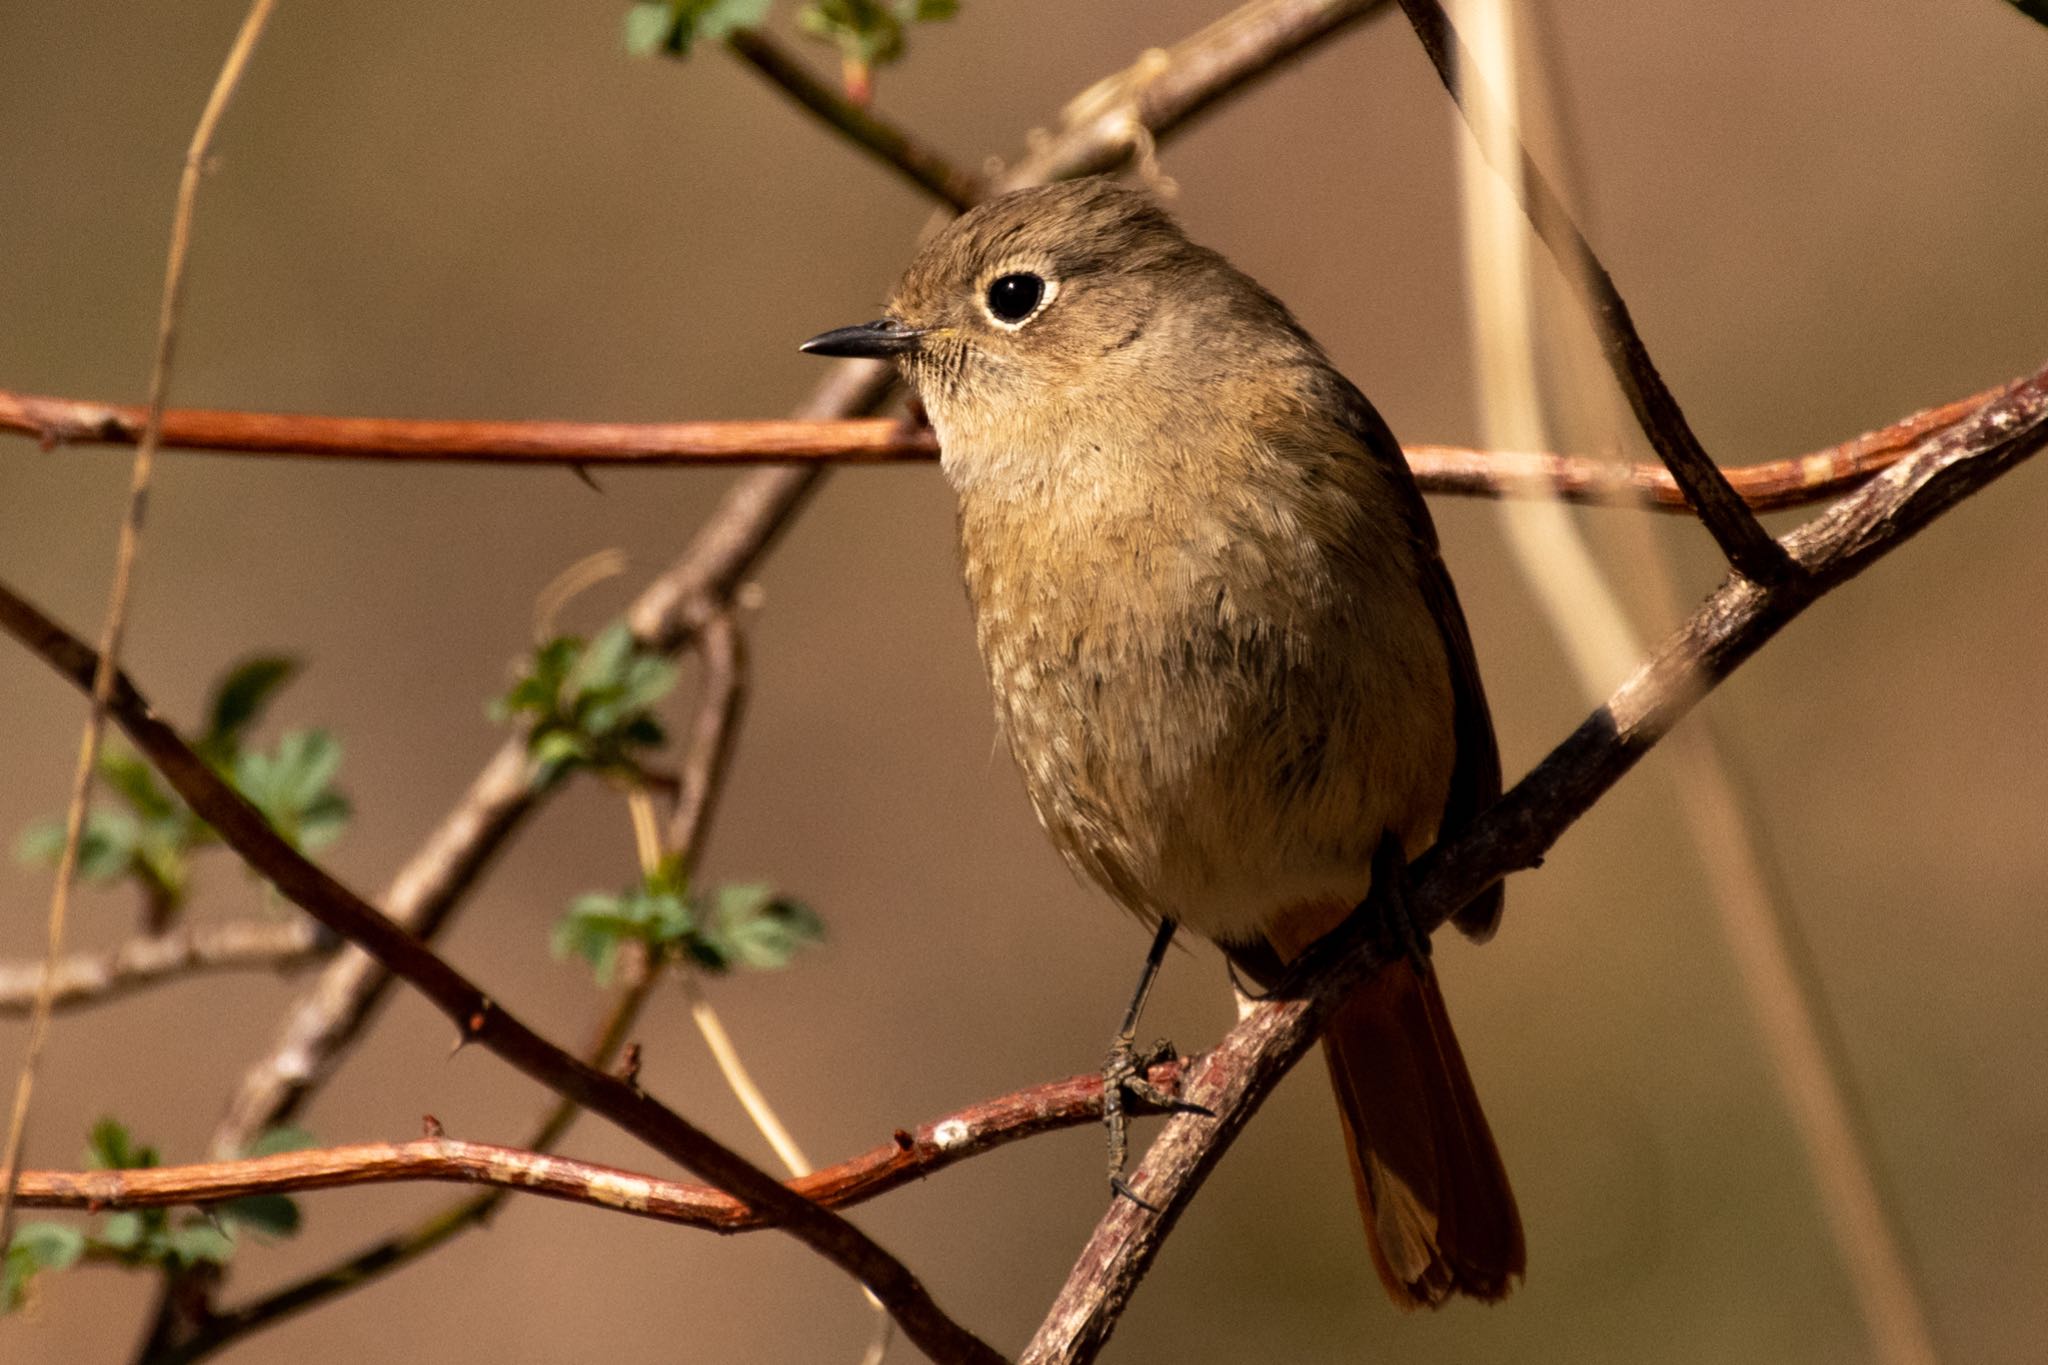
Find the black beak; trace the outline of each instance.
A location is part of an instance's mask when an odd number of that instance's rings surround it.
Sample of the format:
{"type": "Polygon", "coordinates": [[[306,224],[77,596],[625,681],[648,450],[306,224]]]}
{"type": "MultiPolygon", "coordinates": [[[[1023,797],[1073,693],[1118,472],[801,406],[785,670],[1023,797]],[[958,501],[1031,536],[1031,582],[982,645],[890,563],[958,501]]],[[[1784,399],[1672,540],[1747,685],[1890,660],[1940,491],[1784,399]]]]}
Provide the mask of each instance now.
{"type": "Polygon", "coordinates": [[[806,340],[798,349],[809,354],[837,357],[885,358],[906,353],[916,348],[923,333],[891,318],[884,318],[873,322],[835,329],[806,340]]]}

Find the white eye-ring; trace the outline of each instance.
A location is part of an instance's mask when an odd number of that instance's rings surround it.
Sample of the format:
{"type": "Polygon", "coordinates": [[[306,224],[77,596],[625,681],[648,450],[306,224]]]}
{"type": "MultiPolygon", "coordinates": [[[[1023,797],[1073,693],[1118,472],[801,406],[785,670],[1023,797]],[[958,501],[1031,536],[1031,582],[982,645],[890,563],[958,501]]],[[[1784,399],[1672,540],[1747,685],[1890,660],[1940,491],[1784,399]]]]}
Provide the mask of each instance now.
{"type": "Polygon", "coordinates": [[[982,304],[987,317],[997,327],[1011,331],[1018,330],[1044,309],[1056,296],[1058,287],[1056,282],[1034,271],[1012,271],[999,276],[989,283],[983,295],[982,304]]]}

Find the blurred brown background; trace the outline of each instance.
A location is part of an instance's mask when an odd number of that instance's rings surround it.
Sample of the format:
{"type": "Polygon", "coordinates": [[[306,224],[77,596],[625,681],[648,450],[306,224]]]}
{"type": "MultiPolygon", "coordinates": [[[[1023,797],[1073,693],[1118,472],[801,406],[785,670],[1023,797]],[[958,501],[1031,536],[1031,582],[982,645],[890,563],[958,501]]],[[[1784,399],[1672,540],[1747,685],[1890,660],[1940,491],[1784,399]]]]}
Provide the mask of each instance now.
{"type": "MultiPolygon", "coordinates": [[[[650,418],[776,415],[820,376],[795,341],[875,312],[928,209],[714,49],[683,65],[622,55],[619,0],[596,3],[284,4],[229,118],[201,205],[175,398],[185,404],[430,416],[650,418]]],[[[1111,1347],[1117,1361],[1833,1361],[1865,1358],[1863,1332],[1731,968],[1664,762],[1655,755],[1511,892],[1508,927],[1486,952],[1446,944],[1440,962],[1530,1228],[1531,1277],[1507,1306],[1396,1317],[1366,1264],[1319,1063],[1285,1085],[1193,1208],[1111,1347]]],[[[1550,5],[1596,239],[1707,445],[1729,463],[1799,453],[2033,368],[2047,355],[2048,33],[1998,1],[1550,5]]],[[[2048,933],[2043,932],[2048,562],[2037,529],[2048,473],[2037,461],[1816,610],[1711,700],[1789,905],[1813,942],[1949,1361],[2033,1361],[2048,1327],[2048,933]]],[[[838,474],[763,572],[754,709],[707,873],[771,878],[822,909],[832,941],[788,972],[713,987],[733,1033],[813,1157],[830,1160],[967,1101],[1095,1065],[1143,949],[1144,933],[1066,877],[998,755],[953,560],[950,494],[929,467],[838,474]]],[[[566,473],[290,464],[175,455],[160,470],[127,657],[157,702],[189,721],[213,675],[243,652],[287,648],[311,663],[274,722],[337,727],[359,820],[329,861],[359,888],[378,888],[499,740],[481,710],[529,634],[533,595],[572,559],[617,544],[635,570],[577,605],[584,622],[667,562],[725,482],[711,471],[607,475],[594,493],[566,473]]],[[[1380,18],[1206,121],[1166,153],[1185,222],[1286,297],[1410,440],[1462,440],[1475,429],[1459,290],[1452,115],[1405,25],[1380,18]]],[[[0,385],[130,402],[142,394],[179,153],[243,7],[239,0],[7,2],[0,20],[0,385]]],[[[785,1239],[711,1237],[530,1200],[415,1269],[246,1343],[233,1361],[852,1361],[870,1320],[844,1279],[785,1239]]],[[[35,1116],[31,1164],[72,1165],[95,1116],[120,1113],[176,1160],[197,1156],[233,1076],[268,1043],[291,982],[219,976],[58,1021],[35,1116]]],[[[1012,1147],[865,1208],[857,1217],[927,1276],[948,1308],[1007,1349],[1022,1344],[1103,1204],[1099,1133],[1086,1129],[1012,1147]]],[[[1075,91],[1224,6],[969,3],[881,78],[879,104],[961,160],[1014,152],[1075,91]]],[[[554,804],[475,896],[446,950],[532,1021],[578,1039],[595,1004],[585,971],[550,959],[546,933],[572,893],[626,881],[632,849],[618,798],[586,782],[554,804]]],[[[411,1135],[429,1110],[456,1136],[516,1141],[542,1096],[403,993],[306,1120],[324,1140],[411,1135]]],[[[127,459],[0,440],[0,574],[88,634],[100,619],[127,459]]],[[[1437,504],[1516,775],[1584,711],[1485,508],[1437,504]]],[[[33,661],[0,647],[0,835],[60,807],[83,706],[33,661]]],[[[86,1269],[47,1279],[39,1314],[0,1322],[7,1362],[125,1360],[150,1293],[143,1278],[86,1269]]],[[[449,1197],[410,1187],[308,1196],[306,1232],[237,1264],[238,1296],[322,1263],[449,1197]]],[[[669,991],[641,1027],[651,1087],[766,1161],[669,991]]],[[[1199,1047],[1231,1018],[1218,960],[1206,949],[1173,962],[1150,1026],[1199,1047]]],[[[0,952],[25,956],[42,942],[47,874],[0,867],[0,952]]],[[[1660,522],[1689,600],[1715,581],[1704,535],[1660,522]]],[[[227,863],[213,863],[195,914],[247,914],[261,898],[227,863]]],[[[73,942],[113,942],[134,922],[125,898],[85,896],[73,942]]],[[[570,1149],[631,1166],[651,1157],[590,1121],[570,1149]]],[[[9,1089],[23,1029],[0,1029],[9,1089]]]]}

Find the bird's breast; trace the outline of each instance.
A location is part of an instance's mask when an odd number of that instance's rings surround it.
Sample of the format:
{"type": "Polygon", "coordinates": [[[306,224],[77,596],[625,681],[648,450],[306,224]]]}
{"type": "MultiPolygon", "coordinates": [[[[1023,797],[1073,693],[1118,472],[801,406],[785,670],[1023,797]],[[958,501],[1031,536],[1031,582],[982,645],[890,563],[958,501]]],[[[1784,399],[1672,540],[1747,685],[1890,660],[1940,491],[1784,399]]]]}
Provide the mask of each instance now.
{"type": "Polygon", "coordinates": [[[1426,843],[1442,805],[1450,748],[1449,696],[1440,643],[1417,595],[1396,593],[1294,526],[1286,508],[1248,509],[1227,491],[1179,485],[1128,493],[1109,486],[1079,497],[962,496],[961,537],[969,594],[999,720],[1041,821],[1068,861],[1142,916],[1171,916],[1224,941],[1252,938],[1271,911],[1309,896],[1362,896],[1382,830],[1426,843]]]}

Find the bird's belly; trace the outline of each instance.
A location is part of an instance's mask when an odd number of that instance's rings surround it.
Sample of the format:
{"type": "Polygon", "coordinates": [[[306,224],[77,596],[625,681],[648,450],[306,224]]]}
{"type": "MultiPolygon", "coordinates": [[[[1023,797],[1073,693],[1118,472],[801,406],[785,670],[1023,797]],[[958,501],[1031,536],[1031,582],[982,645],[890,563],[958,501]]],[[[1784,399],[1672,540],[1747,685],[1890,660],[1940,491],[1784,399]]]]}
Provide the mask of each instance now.
{"type": "Polygon", "coordinates": [[[1169,916],[1220,942],[1250,942],[1278,910],[1307,901],[1362,900],[1376,847],[1389,830],[1415,853],[1433,837],[1451,765],[1451,715],[1438,644],[1434,669],[1401,666],[1415,655],[1339,621],[1301,632],[1242,620],[1232,628],[1183,616],[1116,630],[1062,629],[1056,611],[1023,632],[983,632],[983,646],[1004,729],[1042,823],[1070,863],[1145,918],[1169,916]]]}

